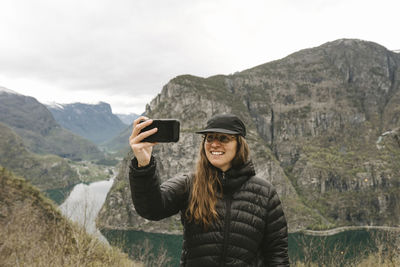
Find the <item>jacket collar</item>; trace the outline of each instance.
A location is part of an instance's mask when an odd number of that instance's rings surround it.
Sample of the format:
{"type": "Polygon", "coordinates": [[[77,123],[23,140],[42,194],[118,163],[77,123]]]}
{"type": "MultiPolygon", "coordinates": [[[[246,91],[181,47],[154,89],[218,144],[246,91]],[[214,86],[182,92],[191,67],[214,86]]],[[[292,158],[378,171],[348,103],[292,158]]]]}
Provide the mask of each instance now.
{"type": "Polygon", "coordinates": [[[219,177],[221,182],[222,188],[224,193],[231,193],[235,191],[244,183],[251,177],[255,175],[255,171],[253,163],[249,160],[248,162],[238,168],[232,168],[225,172],[221,172],[219,177]]]}

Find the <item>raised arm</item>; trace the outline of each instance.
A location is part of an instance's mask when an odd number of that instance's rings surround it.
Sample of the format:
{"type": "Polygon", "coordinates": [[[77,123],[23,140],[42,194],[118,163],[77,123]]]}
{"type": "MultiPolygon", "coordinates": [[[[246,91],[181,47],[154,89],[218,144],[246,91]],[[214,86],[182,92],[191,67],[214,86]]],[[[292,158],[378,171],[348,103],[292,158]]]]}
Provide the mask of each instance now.
{"type": "Polygon", "coordinates": [[[150,162],[146,167],[138,167],[136,158],[132,160],[129,171],[129,177],[133,203],[138,214],[143,217],[150,220],[159,220],[176,214],[183,209],[188,198],[189,182],[189,176],[178,176],[168,180],[160,185],[160,180],[158,176],[155,159],[152,156],[150,162]]]}
{"type": "Polygon", "coordinates": [[[129,170],[129,178],[133,202],[136,210],[140,216],[150,220],[158,220],[177,214],[186,200],[188,177],[184,176],[171,179],[160,185],[160,180],[158,176],[155,159],[152,155],[152,148],[157,143],[140,142],[145,138],[157,132],[157,128],[143,132],[141,130],[151,124],[152,120],[142,116],[134,121],[132,133],[129,139],[129,142],[135,157],[131,162],[129,170]]]}

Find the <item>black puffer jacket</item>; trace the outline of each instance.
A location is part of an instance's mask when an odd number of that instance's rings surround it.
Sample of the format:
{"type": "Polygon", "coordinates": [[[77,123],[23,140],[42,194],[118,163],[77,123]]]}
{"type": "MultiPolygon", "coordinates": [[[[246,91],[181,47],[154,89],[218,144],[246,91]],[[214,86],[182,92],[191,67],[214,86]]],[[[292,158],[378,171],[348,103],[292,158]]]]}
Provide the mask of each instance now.
{"type": "Polygon", "coordinates": [[[184,226],[183,245],[181,260],[181,266],[197,266],[201,267],[216,266],[289,266],[287,225],[278,195],[270,183],[263,179],[256,177],[252,162],[247,163],[239,169],[230,169],[225,173],[221,173],[221,181],[223,185],[223,198],[218,201],[217,208],[219,219],[210,225],[206,231],[199,225],[187,221],[184,216],[189,196],[190,176],[183,176],[170,179],[160,185],[155,162],[153,157],[149,166],[138,168],[136,159],[132,160],[129,175],[133,202],[139,215],[150,220],[159,220],[180,212],[184,226]]]}

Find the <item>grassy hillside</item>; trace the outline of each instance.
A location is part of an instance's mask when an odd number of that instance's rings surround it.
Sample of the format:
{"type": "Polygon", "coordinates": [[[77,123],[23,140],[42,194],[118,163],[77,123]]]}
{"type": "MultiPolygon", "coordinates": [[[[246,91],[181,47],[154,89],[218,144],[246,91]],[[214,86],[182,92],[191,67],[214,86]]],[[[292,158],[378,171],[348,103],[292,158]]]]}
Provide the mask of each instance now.
{"type": "Polygon", "coordinates": [[[95,238],[89,235],[80,227],[72,223],[61,215],[59,211],[35,188],[22,179],[16,177],[0,166],[0,260],[1,266],[125,266],[142,266],[142,264],[131,261],[126,254],[117,249],[100,242],[95,238]]]}
{"type": "Polygon", "coordinates": [[[11,170],[18,175],[25,177],[29,181],[40,189],[44,190],[69,187],[79,182],[80,181],[76,171],[70,167],[66,160],[54,155],[37,155],[27,150],[21,138],[12,130],[4,124],[0,123],[0,132],[1,136],[0,141],[0,165],[1,165],[11,170]]]}
{"type": "Polygon", "coordinates": [[[59,156],[76,160],[84,160],[101,159],[105,156],[94,144],[87,140],[64,129],[57,123],[48,109],[34,98],[17,94],[0,93],[0,121],[9,127],[23,139],[26,147],[32,152],[42,154],[54,154],[59,156]]]}

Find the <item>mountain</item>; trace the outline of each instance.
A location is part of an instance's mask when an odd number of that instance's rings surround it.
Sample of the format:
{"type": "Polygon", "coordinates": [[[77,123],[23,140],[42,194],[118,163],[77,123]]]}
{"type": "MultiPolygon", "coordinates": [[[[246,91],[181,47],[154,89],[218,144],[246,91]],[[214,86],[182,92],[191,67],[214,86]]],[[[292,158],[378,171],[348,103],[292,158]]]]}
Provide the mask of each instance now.
{"type": "Polygon", "coordinates": [[[95,104],[85,104],[81,103],[65,104],[47,105],[47,107],[60,125],[66,129],[93,142],[98,145],[111,139],[125,129],[126,125],[120,120],[118,116],[114,115],[109,104],[102,102],[95,104]]]}
{"type": "Polygon", "coordinates": [[[131,149],[127,146],[127,139],[130,135],[132,130],[132,126],[133,121],[141,115],[133,114],[134,113],[127,115],[121,114],[117,114],[117,117],[118,116],[124,120],[128,125],[117,135],[113,138],[102,145],[104,147],[109,151],[113,151],[116,155],[123,157],[125,156],[127,152],[131,149]]]}
{"type": "Polygon", "coordinates": [[[0,93],[2,93],[13,94],[18,95],[18,93],[14,91],[4,87],[0,86],[0,93]]]}
{"type": "MultiPolygon", "coordinates": [[[[177,174],[190,172],[193,167],[201,137],[193,133],[204,126],[208,118],[217,113],[232,112],[242,118],[248,127],[248,140],[257,173],[274,184],[282,200],[291,231],[307,228],[317,229],[345,225],[376,225],[399,226],[400,216],[400,55],[376,43],[352,39],[341,39],[313,48],[301,50],[282,59],[274,61],[231,75],[218,75],[207,78],[202,78],[189,75],[178,76],[170,81],[146,108],[145,115],[151,118],[178,118],[181,122],[181,135],[179,144],[158,144],[154,150],[161,176],[165,179],[177,174]]],[[[137,215],[131,201],[127,177],[127,163],[132,155],[128,155],[99,215],[98,225],[107,228],[128,228],[148,231],[179,232],[179,219],[175,217],[159,222],[148,222],[137,215]]],[[[129,131],[124,136],[127,143],[129,131]]]]}
{"type": "Polygon", "coordinates": [[[4,167],[12,171],[19,176],[23,177],[33,185],[43,191],[53,189],[67,188],[80,182],[80,180],[76,171],[70,167],[66,160],[54,155],[39,155],[29,152],[25,147],[23,141],[13,130],[2,123],[0,123],[0,166],[4,167]]]}
{"type": "Polygon", "coordinates": [[[116,114],[124,124],[129,125],[131,125],[135,119],[139,117],[140,115],[133,113],[129,113],[131,114],[116,114]]]}
{"type": "Polygon", "coordinates": [[[128,256],[117,249],[105,244],[89,234],[83,229],[61,215],[58,209],[35,188],[25,180],[17,177],[0,166],[0,242],[1,246],[0,253],[1,266],[133,266],[143,266],[143,264],[131,261],[128,256]]]}
{"type": "Polygon", "coordinates": [[[107,151],[113,152],[113,154],[117,155],[123,158],[129,151],[130,150],[129,146],[127,142],[127,138],[131,135],[132,129],[132,125],[128,126],[115,137],[102,145],[102,147],[106,148],[107,151]]]}
{"type": "Polygon", "coordinates": [[[70,158],[75,160],[88,159],[98,159],[103,158],[103,155],[97,147],[97,146],[83,138],[76,135],[64,129],[57,123],[48,109],[42,104],[38,102],[35,98],[18,94],[10,90],[1,89],[0,92],[0,121],[9,127],[19,135],[23,139],[24,143],[28,149],[35,153],[44,154],[54,154],[63,157],[70,158]]]}

